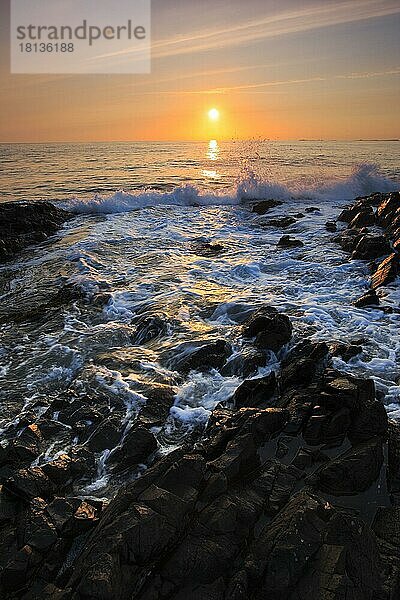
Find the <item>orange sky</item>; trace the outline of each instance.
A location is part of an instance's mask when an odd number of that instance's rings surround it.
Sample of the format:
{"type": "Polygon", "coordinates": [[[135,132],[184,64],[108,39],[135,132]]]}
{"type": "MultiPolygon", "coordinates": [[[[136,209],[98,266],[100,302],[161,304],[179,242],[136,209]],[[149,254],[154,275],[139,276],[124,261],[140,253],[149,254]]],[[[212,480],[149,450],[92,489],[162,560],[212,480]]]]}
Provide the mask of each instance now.
{"type": "Polygon", "coordinates": [[[286,0],[250,0],[246,4],[238,0],[185,0],[152,0],[152,36],[153,52],[151,75],[78,75],[9,75],[9,42],[7,1],[1,4],[0,141],[178,140],[271,138],[278,139],[319,138],[327,139],[400,138],[400,72],[400,6],[397,0],[343,0],[339,2],[286,0]],[[207,111],[214,106],[220,110],[220,120],[213,124],[207,117],[207,111]]]}

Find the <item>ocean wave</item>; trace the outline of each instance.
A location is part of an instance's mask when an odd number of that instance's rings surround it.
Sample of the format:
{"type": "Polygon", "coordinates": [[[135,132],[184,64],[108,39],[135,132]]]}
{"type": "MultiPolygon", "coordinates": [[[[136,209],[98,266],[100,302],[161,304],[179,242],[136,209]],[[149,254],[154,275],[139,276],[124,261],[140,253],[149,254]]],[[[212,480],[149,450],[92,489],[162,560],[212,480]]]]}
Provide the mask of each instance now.
{"type": "Polygon", "coordinates": [[[344,179],[335,179],[328,182],[320,181],[308,186],[292,184],[288,185],[277,182],[263,180],[253,172],[249,171],[237,181],[236,187],[230,191],[210,193],[191,185],[180,186],[169,192],[163,192],[152,190],[129,192],[121,190],[107,197],[96,195],[91,198],[73,198],[56,204],[77,214],[105,214],[122,213],[155,206],[196,206],[235,205],[245,203],[251,200],[258,200],[268,198],[273,198],[281,200],[293,200],[297,199],[319,201],[344,201],[375,192],[387,192],[394,191],[400,188],[400,182],[389,178],[381,173],[378,165],[370,163],[363,163],[356,166],[348,177],[344,179]]]}

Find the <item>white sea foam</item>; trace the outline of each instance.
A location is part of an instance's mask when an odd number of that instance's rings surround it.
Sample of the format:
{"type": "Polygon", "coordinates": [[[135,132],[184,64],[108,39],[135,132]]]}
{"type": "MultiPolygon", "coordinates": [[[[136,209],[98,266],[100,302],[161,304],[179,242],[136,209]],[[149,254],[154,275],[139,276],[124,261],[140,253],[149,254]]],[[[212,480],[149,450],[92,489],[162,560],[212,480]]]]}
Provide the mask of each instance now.
{"type": "Polygon", "coordinates": [[[169,192],[163,192],[151,190],[130,192],[120,190],[108,197],[97,195],[91,198],[73,198],[60,203],[63,208],[78,214],[106,214],[121,213],[153,206],[189,206],[234,205],[253,199],[272,198],[284,200],[294,199],[327,200],[349,200],[357,196],[370,194],[376,191],[387,192],[399,189],[400,183],[388,178],[381,174],[377,165],[368,163],[363,163],[354,168],[353,172],[345,179],[336,179],[329,182],[321,181],[312,186],[305,186],[293,184],[289,186],[276,182],[264,180],[250,171],[239,181],[233,190],[214,193],[205,192],[192,185],[180,186],[169,192]]]}

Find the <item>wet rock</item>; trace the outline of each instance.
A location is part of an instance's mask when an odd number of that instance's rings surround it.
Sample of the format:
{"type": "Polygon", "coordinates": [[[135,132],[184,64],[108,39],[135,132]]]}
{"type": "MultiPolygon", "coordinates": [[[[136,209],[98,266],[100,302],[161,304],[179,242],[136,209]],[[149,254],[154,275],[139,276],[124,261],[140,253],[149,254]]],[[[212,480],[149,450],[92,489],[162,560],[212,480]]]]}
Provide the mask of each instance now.
{"type": "Polygon", "coordinates": [[[58,487],[65,487],[73,481],[75,473],[73,466],[73,460],[67,454],[63,454],[51,461],[44,463],[41,467],[44,474],[58,487]]]}
{"type": "Polygon", "coordinates": [[[133,343],[136,345],[144,344],[154,339],[167,334],[168,330],[168,322],[164,316],[159,315],[143,316],[136,324],[136,327],[133,339],[133,343]]]}
{"type": "Polygon", "coordinates": [[[369,208],[362,203],[358,202],[351,206],[344,208],[340,214],[337,220],[344,222],[349,223],[359,214],[365,211],[369,212],[369,208]]]}
{"type": "Polygon", "coordinates": [[[237,376],[246,378],[256,373],[260,367],[264,367],[267,362],[268,355],[266,352],[251,346],[246,346],[238,352],[234,354],[231,359],[230,358],[220,371],[223,376],[237,376]]]}
{"type": "Polygon", "coordinates": [[[384,286],[394,281],[400,272],[400,259],[398,254],[393,253],[386,258],[378,265],[377,269],[372,276],[371,282],[371,286],[374,290],[379,287],[384,286]]]}
{"type": "Polygon", "coordinates": [[[349,408],[342,408],[334,412],[328,411],[324,408],[320,406],[314,406],[307,423],[303,431],[303,436],[306,442],[311,446],[322,445],[330,447],[340,446],[343,442],[351,424],[351,414],[349,408]]]}
{"type": "Polygon", "coordinates": [[[121,445],[114,449],[109,458],[108,463],[114,472],[121,472],[129,468],[135,467],[142,462],[153,452],[157,449],[157,442],[153,434],[144,427],[134,425],[126,434],[122,440],[121,445]]]}
{"type": "Polygon", "coordinates": [[[102,422],[91,435],[88,440],[88,447],[91,452],[101,452],[105,450],[114,448],[119,442],[121,437],[120,424],[119,419],[109,418],[102,422]]]}
{"type": "Polygon", "coordinates": [[[253,436],[252,434],[245,434],[240,436],[236,436],[233,440],[229,442],[223,454],[218,458],[208,464],[209,468],[217,472],[222,472],[229,481],[235,480],[240,477],[244,476],[255,469],[259,463],[259,459],[253,436]]]}
{"type": "Polygon", "coordinates": [[[303,242],[294,238],[292,238],[288,235],[283,235],[278,242],[278,246],[287,248],[300,247],[304,246],[303,242]]]}
{"type": "Polygon", "coordinates": [[[27,469],[20,469],[11,477],[6,482],[5,487],[11,492],[22,498],[29,500],[36,497],[47,498],[51,497],[54,491],[53,485],[40,467],[31,467],[27,469]]]}
{"type": "Polygon", "coordinates": [[[56,497],[53,501],[45,506],[45,511],[51,521],[54,525],[59,534],[63,534],[66,530],[70,528],[70,524],[73,517],[80,504],[80,500],[75,498],[66,498],[56,497]]]}
{"type": "Polygon", "coordinates": [[[361,233],[361,230],[355,229],[346,229],[346,230],[333,237],[333,241],[339,244],[344,251],[349,252],[353,252],[353,251],[363,236],[363,233],[361,233]]]}
{"type": "Polygon", "coordinates": [[[231,400],[234,404],[236,408],[249,407],[257,407],[261,405],[266,405],[268,401],[274,393],[276,388],[276,380],[275,373],[271,372],[268,376],[245,380],[236,390],[231,400]]]}
{"type": "Polygon", "coordinates": [[[280,377],[280,386],[282,390],[286,390],[292,387],[304,386],[310,384],[315,377],[317,373],[321,368],[328,354],[328,346],[324,343],[316,343],[305,340],[295,346],[282,361],[282,367],[280,377]]]}
{"type": "Polygon", "coordinates": [[[376,436],[385,437],[388,429],[388,416],[384,405],[378,400],[369,400],[364,402],[360,409],[352,414],[352,424],[348,432],[349,438],[353,444],[366,441],[376,436]]]}
{"type": "Polygon", "coordinates": [[[348,344],[340,342],[335,342],[330,345],[330,352],[332,356],[342,358],[343,361],[347,362],[353,358],[361,353],[363,349],[361,343],[352,343],[348,344]]]}
{"type": "Polygon", "coordinates": [[[39,429],[41,434],[45,440],[49,440],[56,436],[61,435],[68,432],[68,428],[63,424],[53,420],[46,418],[40,418],[36,423],[39,429]]]}
{"type": "Polygon", "coordinates": [[[94,528],[97,524],[99,520],[99,512],[98,508],[94,506],[91,502],[83,501],[77,507],[69,524],[69,529],[74,536],[79,535],[88,531],[94,528]]]}
{"type": "Polygon", "coordinates": [[[270,199],[266,199],[268,200],[263,200],[257,203],[252,206],[252,212],[253,212],[259,215],[263,215],[271,209],[283,204],[283,202],[278,200],[270,199]]]}
{"type": "Polygon", "coordinates": [[[357,308],[362,308],[372,306],[377,306],[380,304],[380,300],[375,290],[369,290],[362,296],[353,303],[357,308]]]}
{"type": "Polygon", "coordinates": [[[251,545],[243,566],[232,579],[228,592],[228,597],[236,599],[254,598],[258,600],[269,597],[279,600],[309,598],[313,600],[340,598],[374,600],[381,591],[377,548],[374,538],[369,529],[362,521],[354,517],[348,517],[317,496],[303,492],[290,501],[284,509],[269,523],[263,529],[258,537],[251,545]]]}
{"type": "Polygon", "coordinates": [[[371,260],[387,254],[391,252],[391,247],[389,242],[385,236],[381,235],[364,235],[358,242],[353,252],[352,257],[354,259],[371,260]]]}
{"type": "Polygon", "coordinates": [[[269,227],[286,228],[295,223],[296,221],[297,220],[293,217],[289,216],[282,216],[284,217],[279,217],[274,219],[264,220],[260,223],[262,226],[269,227]]]}
{"type": "Polygon", "coordinates": [[[0,204],[0,261],[8,260],[23,248],[29,245],[46,239],[49,235],[53,235],[65,221],[73,217],[71,214],[55,206],[49,202],[4,202],[0,204]]]}
{"type": "Polygon", "coordinates": [[[367,227],[375,224],[375,214],[372,208],[365,206],[350,222],[348,226],[350,228],[358,228],[367,227]]]}
{"type": "Polygon", "coordinates": [[[400,206],[400,192],[395,192],[390,194],[380,203],[377,209],[377,220],[380,225],[384,227],[388,227],[391,223],[396,212],[400,206]]]}
{"type": "Polygon", "coordinates": [[[40,553],[29,545],[26,545],[17,551],[15,555],[11,557],[3,570],[1,574],[1,583],[4,590],[7,593],[17,592],[23,590],[42,561],[42,558],[40,553]]]}
{"type": "Polygon", "coordinates": [[[219,243],[212,243],[205,241],[200,240],[191,244],[191,249],[197,254],[208,257],[213,257],[218,255],[222,253],[225,249],[223,245],[219,243]]]}
{"type": "Polygon", "coordinates": [[[223,367],[229,357],[232,353],[232,349],[229,343],[221,339],[212,341],[185,342],[176,347],[173,351],[168,352],[161,356],[161,359],[165,361],[168,367],[173,370],[183,373],[187,373],[192,370],[196,370],[203,371],[211,369],[219,369],[223,367]]]}
{"type": "Polygon", "coordinates": [[[353,447],[341,456],[333,460],[316,475],[310,478],[314,485],[322,491],[336,496],[349,495],[353,495],[365,491],[378,479],[383,462],[382,440],[379,438],[374,438],[366,442],[353,447]]]}
{"type": "Polygon", "coordinates": [[[331,221],[328,221],[325,223],[325,227],[327,231],[332,232],[336,232],[337,230],[337,226],[335,222],[331,221]]]}
{"type": "Polygon", "coordinates": [[[303,472],[293,465],[286,465],[277,460],[273,459],[263,464],[262,468],[263,472],[261,476],[257,478],[253,484],[254,488],[261,497],[266,499],[266,510],[271,513],[275,513],[287,503],[296,486],[298,481],[302,478],[303,472]]]}
{"type": "Polygon", "coordinates": [[[58,536],[54,525],[49,518],[45,510],[46,504],[41,498],[34,498],[30,503],[29,509],[23,523],[23,536],[22,545],[28,544],[31,547],[43,553],[49,550],[58,541],[58,536]]]}
{"type": "Polygon", "coordinates": [[[286,315],[279,313],[274,307],[264,306],[253,313],[244,323],[242,327],[242,335],[246,338],[254,338],[254,342],[257,347],[271,350],[275,352],[281,349],[284,345],[290,341],[292,334],[292,325],[289,318],[286,315]]]}
{"type": "Polygon", "coordinates": [[[391,493],[396,494],[400,494],[400,424],[396,422],[390,422],[388,425],[388,456],[387,479],[388,488],[391,493]]]}
{"type": "Polygon", "coordinates": [[[165,421],[169,414],[170,410],[174,403],[176,393],[176,389],[170,386],[161,384],[144,385],[139,391],[146,397],[146,402],[140,413],[140,421],[148,425],[159,425],[165,421]]]}
{"type": "Polygon", "coordinates": [[[311,213],[320,212],[320,208],[312,206],[310,207],[306,207],[305,210],[306,213],[311,213]]]}
{"type": "Polygon", "coordinates": [[[372,527],[376,536],[380,557],[379,563],[382,574],[382,579],[385,593],[385,597],[392,599],[400,597],[400,506],[394,507],[381,507],[377,510],[372,527]]]}

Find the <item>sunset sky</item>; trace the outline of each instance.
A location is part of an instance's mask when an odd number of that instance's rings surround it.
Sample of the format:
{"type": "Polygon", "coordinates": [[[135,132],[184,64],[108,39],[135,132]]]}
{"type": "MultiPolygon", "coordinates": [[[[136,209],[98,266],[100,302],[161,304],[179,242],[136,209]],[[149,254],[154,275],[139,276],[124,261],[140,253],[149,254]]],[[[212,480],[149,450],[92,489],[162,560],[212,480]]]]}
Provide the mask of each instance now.
{"type": "Polygon", "coordinates": [[[0,71],[0,142],[144,140],[246,139],[251,138],[291,139],[306,138],[330,139],[400,138],[400,0],[279,0],[152,0],[152,71],[150,75],[10,75],[9,30],[9,6],[6,0],[0,0],[1,56],[0,71]],[[212,121],[208,116],[209,108],[219,109],[220,119],[212,121]]]}

